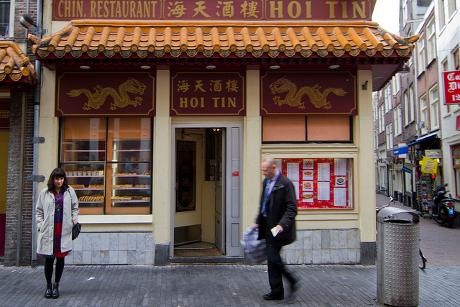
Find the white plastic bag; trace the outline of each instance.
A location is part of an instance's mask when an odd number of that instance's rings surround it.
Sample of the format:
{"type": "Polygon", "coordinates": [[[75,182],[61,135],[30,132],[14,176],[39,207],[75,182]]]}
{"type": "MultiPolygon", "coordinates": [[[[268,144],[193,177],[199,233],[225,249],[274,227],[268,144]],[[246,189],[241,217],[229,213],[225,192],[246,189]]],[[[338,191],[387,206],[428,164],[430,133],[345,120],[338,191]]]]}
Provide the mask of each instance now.
{"type": "Polygon", "coordinates": [[[258,240],[258,228],[250,227],[243,233],[243,237],[241,241],[241,244],[244,250],[245,256],[248,261],[254,264],[258,264],[263,262],[267,260],[266,253],[266,244],[265,239],[261,240],[258,240]]]}

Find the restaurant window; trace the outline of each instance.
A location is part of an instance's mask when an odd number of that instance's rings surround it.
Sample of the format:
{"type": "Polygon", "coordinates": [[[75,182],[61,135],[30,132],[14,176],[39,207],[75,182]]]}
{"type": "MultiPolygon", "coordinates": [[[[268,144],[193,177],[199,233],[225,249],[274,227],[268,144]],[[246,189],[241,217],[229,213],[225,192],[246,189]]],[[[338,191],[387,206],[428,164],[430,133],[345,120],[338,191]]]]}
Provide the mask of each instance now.
{"type": "Polygon", "coordinates": [[[351,130],[352,124],[352,120],[350,116],[346,115],[277,115],[273,116],[264,116],[262,123],[262,138],[265,143],[305,142],[316,142],[320,141],[327,142],[352,142],[352,136],[351,130]]]}
{"type": "Polygon", "coordinates": [[[421,35],[419,40],[417,44],[417,61],[418,65],[417,66],[418,70],[417,74],[419,75],[423,72],[425,71],[426,63],[425,44],[425,36],[423,35],[421,35]]]}
{"type": "Polygon", "coordinates": [[[430,124],[431,130],[434,130],[439,128],[439,95],[438,86],[434,86],[434,87],[430,89],[429,93],[430,97],[430,124]]]}
{"type": "Polygon", "coordinates": [[[10,15],[10,0],[0,0],[0,37],[5,37],[9,36],[10,15]]]}
{"type": "Polygon", "coordinates": [[[70,186],[74,188],[79,199],[80,209],[81,214],[151,214],[152,151],[151,134],[152,127],[150,118],[84,118],[66,117],[62,121],[60,156],[60,164],[66,172],[70,186]]]}
{"type": "Polygon", "coordinates": [[[276,160],[284,175],[290,178],[294,186],[299,209],[353,209],[352,178],[352,159],[342,158],[282,158],[276,160]]]}

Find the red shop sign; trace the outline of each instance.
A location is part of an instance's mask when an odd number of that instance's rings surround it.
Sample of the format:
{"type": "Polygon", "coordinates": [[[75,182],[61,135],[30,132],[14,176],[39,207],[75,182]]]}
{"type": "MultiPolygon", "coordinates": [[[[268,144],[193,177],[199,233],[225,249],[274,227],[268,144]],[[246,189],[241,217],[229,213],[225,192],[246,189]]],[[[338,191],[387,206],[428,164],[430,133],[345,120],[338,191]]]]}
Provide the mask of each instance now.
{"type": "Polygon", "coordinates": [[[237,72],[177,72],[171,79],[171,107],[170,112],[171,116],[186,115],[228,115],[245,116],[245,104],[244,100],[245,94],[245,80],[244,76],[237,72]]]}
{"type": "Polygon", "coordinates": [[[447,72],[443,72],[444,82],[444,92],[446,104],[460,104],[460,71],[449,71],[447,72]]]}
{"type": "Polygon", "coordinates": [[[148,73],[128,73],[124,72],[98,73],[65,72],[58,77],[57,88],[57,96],[56,115],[61,116],[80,115],[84,116],[107,115],[121,116],[128,115],[154,116],[154,96],[155,80],[153,76],[148,73]]]}
{"type": "Polygon", "coordinates": [[[299,72],[285,71],[287,72],[266,73],[262,78],[261,94],[262,98],[261,115],[293,114],[338,114],[357,115],[356,88],[356,77],[350,72],[299,72]]]}

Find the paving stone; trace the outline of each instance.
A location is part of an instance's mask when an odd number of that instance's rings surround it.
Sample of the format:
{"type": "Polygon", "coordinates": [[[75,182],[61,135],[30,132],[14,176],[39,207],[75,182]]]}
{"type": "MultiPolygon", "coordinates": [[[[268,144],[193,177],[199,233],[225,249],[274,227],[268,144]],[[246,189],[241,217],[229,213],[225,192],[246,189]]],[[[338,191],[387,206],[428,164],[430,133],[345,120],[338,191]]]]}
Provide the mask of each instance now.
{"type": "MultiPolygon", "coordinates": [[[[338,306],[342,307],[369,306],[381,306],[376,303],[376,283],[377,279],[375,266],[345,265],[295,265],[287,267],[299,279],[300,289],[292,302],[288,305],[283,302],[270,303],[263,300],[261,296],[268,291],[268,278],[265,266],[225,265],[177,265],[160,267],[148,266],[124,266],[98,265],[78,266],[67,265],[60,284],[60,297],[57,302],[43,298],[45,283],[42,267],[0,267],[0,301],[2,306],[14,307],[19,306],[45,307],[50,306],[168,306],[197,307],[220,306],[242,307],[281,306],[338,306]]],[[[460,267],[428,267],[420,277],[420,307],[445,306],[457,306],[460,299],[460,267]]]]}

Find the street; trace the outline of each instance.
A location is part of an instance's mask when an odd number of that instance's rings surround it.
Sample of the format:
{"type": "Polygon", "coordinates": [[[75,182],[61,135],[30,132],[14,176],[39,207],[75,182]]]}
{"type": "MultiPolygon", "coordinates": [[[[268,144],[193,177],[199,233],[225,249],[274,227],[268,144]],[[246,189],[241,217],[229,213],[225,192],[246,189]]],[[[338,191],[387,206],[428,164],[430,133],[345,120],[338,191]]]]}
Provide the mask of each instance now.
{"type": "MultiPolygon", "coordinates": [[[[449,228],[445,226],[438,225],[435,221],[427,217],[425,218],[420,218],[420,237],[421,239],[420,246],[425,256],[428,260],[427,266],[460,266],[460,227],[453,228],[449,228]]],[[[381,194],[377,194],[377,208],[389,203],[389,198],[381,194]]],[[[395,206],[410,209],[397,202],[395,202],[395,206]]]]}
{"type": "MultiPolygon", "coordinates": [[[[286,302],[265,302],[261,296],[269,290],[266,266],[227,265],[173,265],[161,267],[143,266],[73,266],[69,265],[65,269],[60,288],[61,296],[58,300],[50,300],[43,298],[45,283],[42,267],[0,267],[0,299],[2,306],[170,306],[176,307],[195,306],[276,306],[287,305],[286,302]]],[[[288,306],[376,306],[376,267],[356,265],[304,265],[289,267],[299,279],[301,286],[295,298],[288,306]]],[[[460,250],[460,228],[451,229],[437,225],[433,220],[421,218],[421,247],[429,262],[426,271],[420,271],[420,306],[457,306],[460,299],[460,257],[458,257],[460,250]]],[[[388,204],[388,197],[377,194],[377,206],[388,204]]],[[[398,202],[393,205],[402,207],[398,202]]]]}

